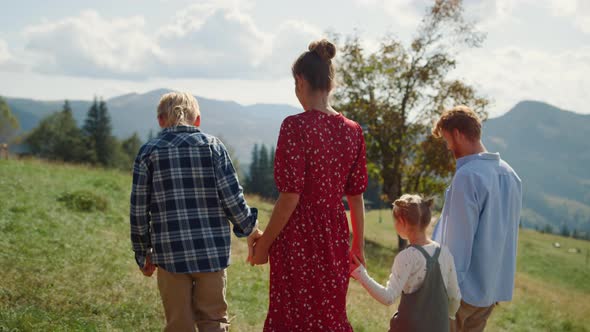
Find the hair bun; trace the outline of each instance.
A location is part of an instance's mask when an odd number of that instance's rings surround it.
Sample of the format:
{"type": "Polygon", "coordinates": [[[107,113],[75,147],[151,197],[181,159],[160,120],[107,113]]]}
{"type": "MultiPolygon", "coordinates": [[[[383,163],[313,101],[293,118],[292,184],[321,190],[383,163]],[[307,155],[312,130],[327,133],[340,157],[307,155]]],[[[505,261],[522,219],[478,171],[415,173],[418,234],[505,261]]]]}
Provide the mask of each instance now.
{"type": "Polygon", "coordinates": [[[327,62],[334,58],[336,53],[336,49],[335,45],[326,39],[322,39],[317,41],[312,42],[309,46],[309,51],[317,53],[322,59],[327,62]]]}

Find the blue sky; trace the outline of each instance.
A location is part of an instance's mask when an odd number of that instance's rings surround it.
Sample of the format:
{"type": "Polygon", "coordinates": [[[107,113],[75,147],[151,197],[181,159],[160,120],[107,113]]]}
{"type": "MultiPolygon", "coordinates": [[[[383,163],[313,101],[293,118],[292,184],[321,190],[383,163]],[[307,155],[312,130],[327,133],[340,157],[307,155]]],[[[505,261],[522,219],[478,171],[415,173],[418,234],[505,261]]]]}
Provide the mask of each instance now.
{"type": "MultiPolygon", "coordinates": [[[[358,30],[368,50],[374,49],[383,35],[393,34],[406,41],[410,38],[430,0],[361,0],[309,1],[235,0],[197,1],[175,0],[115,0],[92,1],[55,0],[48,2],[25,0],[16,1],[0,0],[4,9],[0,26],[0,95],[41,99],[89,99],[96,95],[107,98],[130,92],[142,92],[163,87],[189,91],[196,95],[248,104],[260,102],[297,104],[289,71],[292,62],[310,41],[322,37],[327,30],[346,35],[358,30]]],[[[482,48],[462,52],[454,76],[465,80],[495,102],[490,109],[492,117],[504,113],[517,102],[524,99],[541,100],[579,113],[590,113],[585,101],[590,91],[590,0],[465,0],[466,16],[476,21],[479,29],[488,34],[482,48]]]]}

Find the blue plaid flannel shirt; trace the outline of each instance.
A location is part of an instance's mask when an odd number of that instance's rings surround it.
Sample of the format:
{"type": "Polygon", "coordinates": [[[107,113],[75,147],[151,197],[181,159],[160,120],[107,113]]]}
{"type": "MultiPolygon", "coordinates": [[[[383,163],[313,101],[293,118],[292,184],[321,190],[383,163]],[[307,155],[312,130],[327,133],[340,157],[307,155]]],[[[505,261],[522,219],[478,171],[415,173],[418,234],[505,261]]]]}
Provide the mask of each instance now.
{"type": "Polygon", "coordinates": [[[208,272],[218,271],[227,267],[230,262],[230,250],[231,232],[228,220],[233,224],[233,230],[237,237],[247,237],[255,227],[257,219],[257,209],[249,207],[246,202],[233,165],[226,149],[218,138],[202,133],[197,127],[187,126],[178,126],[164,129],[158,136],[142,146],[134,163],[130,213],[130,229],[132,245],[138,265],[142,268],[148,253],[152,262],[170,272],[181,273],[208,272]]]}

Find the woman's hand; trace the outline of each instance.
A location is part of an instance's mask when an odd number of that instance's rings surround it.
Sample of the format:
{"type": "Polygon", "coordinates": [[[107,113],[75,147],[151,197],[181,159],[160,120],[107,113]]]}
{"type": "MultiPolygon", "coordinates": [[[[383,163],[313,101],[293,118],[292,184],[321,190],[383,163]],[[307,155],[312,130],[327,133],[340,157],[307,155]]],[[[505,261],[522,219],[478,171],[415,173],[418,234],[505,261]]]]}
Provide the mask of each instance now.
{"type": "Polygon", "coordinates": [[[349,269],[350,276],[356,279],[355,275],[353,273],[358,267],[362,265],[361,262],[356,256],[352,255],[351,254],[350,265],[350,271],[349,269]]]}
{"type": "Polygon", "coordinates": [[[260,229],[256,228],[252,232],[247,238],[248,249],[248,253],[247,262],[251,262],[254,252],[254,247],[257,241],[262,237],[263,233],[260,229]]]}
{"type": "Polygon", "coordinates": [[[364,253],[364,247],[361,245],[357,244],[353,242],[349,255],[352,262],[353,258],[354,257],[355,257],[359,260],[362,265],[366,267],[366,263],[364,253]]]}
{"type": "Polygon", "coordinates": [[[268,250],[269,252],[268,246],[265,245],[259,241],[254,244],[252,251],[253,253],[250,259],[250,263],[252,266],[257,265],[262,265],[268,263],[268,254],[269,256],[268,250]]]}

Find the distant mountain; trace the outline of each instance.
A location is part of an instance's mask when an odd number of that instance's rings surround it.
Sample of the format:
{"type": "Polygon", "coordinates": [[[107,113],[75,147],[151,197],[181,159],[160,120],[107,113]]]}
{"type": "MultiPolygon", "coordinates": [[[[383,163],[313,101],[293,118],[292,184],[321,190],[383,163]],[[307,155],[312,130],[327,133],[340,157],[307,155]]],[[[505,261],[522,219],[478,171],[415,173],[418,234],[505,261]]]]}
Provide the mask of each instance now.
{"type": "MultiPolygon", "coordinates": [[[[259,104],[244,106],[234,102],[209,99],[197,96],[202,115],[202,130],[210,134],[222,137],[224,142],[235,150],[237,158],[244,163],[249,163],[251,157],[250,153],[255,143],[263,143],[269,146],[275,146],[282,120],[289,115],[299,113],[300,109],[287,105],[259,104]]],[[[120,138],[125,138],[136,132],[145,139],[152,129],[156,134],[159,130],[156,118],[156,107],[161,96],[172,90],[160,89],[141,94],[131,93],[106,100],[113,123],[113,134],[120,138]]],[[[28,99],[12,98],[6,98],[7,103],[20,122],[21,127],[20,133],[26,132],[34,128],[43,117],[62,108],[64,101],[40,101],[28,99]]],[[[92,101],[70,101],[72,107],[74,118],[82,125],[92,101]]]]}
{"type": "Polygon", "coordinates": [[[590,115],[584,115],[562,110],[554,106],[537,101],[524,101],[519,103],[503,116],[488,120],[484,125],[483,140],[488,150],[500,152],[503,159],[510,163],[523,180],[524,192],[524,214],[522,219],[524,226],[544,229],[548,224],[557,233],[565,226],[569,231],[573,230],[590,232],[590,115]]]}
{"type": "MultiPolygon", "coordinates": [[[[485,122],[483,140],[488,150],[500,152],[503,159],[509,162],[521,177],[524,184],[524,201],[523,226],[540,229],[552,228],[552,232],[560,232],[562,228],[590,233],[590,115],[583,115],[563,110],[544,103],[533,101],[522,101],[504,115],[485,122]]],[[[275,146],[281,121],[288,115],[299,113],[301,109],[286,105],[257,104],[246,106],[234,102],[209,99],[197,96],[202,114],[202,131],[224,138],[224,142],[235,150],[238,159],[245,164],[250,163],[252,146],[256,143],[263,143],[269,146],[275,146]]],[[[107,103],[112,118],[114,134],[121,139],[127,137],[137,131],[145,139],[151,129],[157,132],[156,109],[160,96],[171,90],[159,89],[142,94],[132,93],[108,99],[107,103]]],[[[39,101],[27,99],[6,98],[8,104],[20,121],[22,133],[35,127],[44,116],[61,109],[63,101],[39,101]]],[[[82,125],[91,101],[71,101],[74,117],[82,125]]]]}

